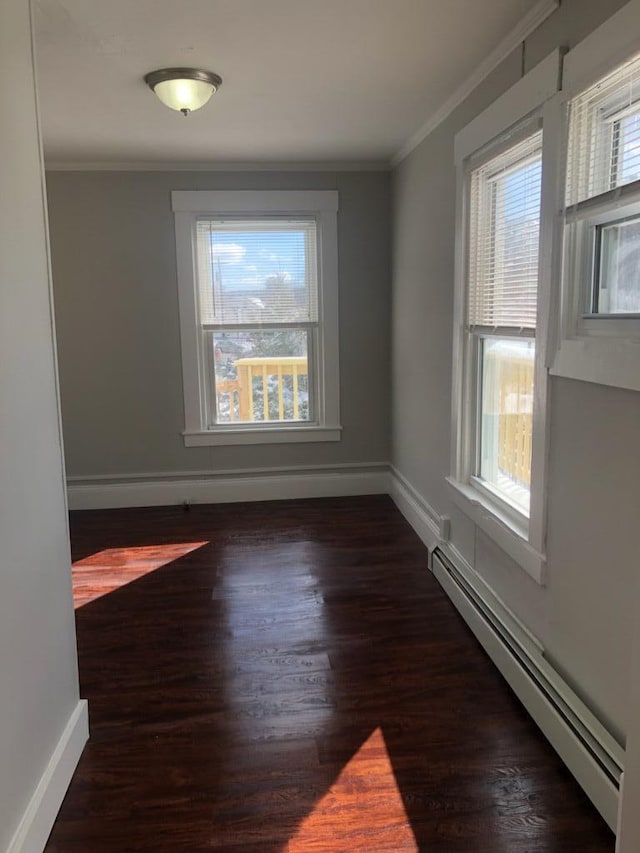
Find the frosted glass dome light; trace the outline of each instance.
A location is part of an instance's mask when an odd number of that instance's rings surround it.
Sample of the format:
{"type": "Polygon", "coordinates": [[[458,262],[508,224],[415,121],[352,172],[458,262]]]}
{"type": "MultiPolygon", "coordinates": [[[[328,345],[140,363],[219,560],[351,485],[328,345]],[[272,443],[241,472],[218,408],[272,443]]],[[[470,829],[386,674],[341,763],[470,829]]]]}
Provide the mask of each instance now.
{"type": "Polygon", "coordinates": [[[199,109],[204,106],[222,83],[222,79],[216,74],[212,72],[188,68],[170,68],[157,70],[146,75],[144,79],[147,84],[157,96],[161,102],[171,109],[182,112],[186,117],[191,111],[199,109]]]}

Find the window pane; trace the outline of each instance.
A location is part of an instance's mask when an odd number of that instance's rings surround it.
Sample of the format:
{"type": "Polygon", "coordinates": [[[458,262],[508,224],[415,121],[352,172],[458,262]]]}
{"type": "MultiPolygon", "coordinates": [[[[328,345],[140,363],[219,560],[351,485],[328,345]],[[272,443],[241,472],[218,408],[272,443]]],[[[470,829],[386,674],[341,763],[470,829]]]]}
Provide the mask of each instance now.
{"type": "Polygon", "coordinates": [[[617,138],[616,142],[618,154],[618,168],[619,176],[616,184],[625,184],[640,179],[640,110],[634,114],[629,115],[617,123],[616,132],[617,138]]]}
{"type": "Polygon", "coordinates": [[[536,327],[539,239],[540,223],[542,131],[537,133],[484,164],[471,174],[468,321],[470,326],[536,327]]]}
{"type": "Polygon", "coordinates": [[[219,424],[265,422],[307,421],[311,419],[308,371],[308,332],[300,329],[274,329],[268,330],[239,330],[231,332],[215,332],[208,335],[215,376],[215,422],[219,424]]]}
{"type": "Polygon", "coordinates": [[[599,227],[598,234],[600,257],[599,283],[595,293],[593,309],[595,313],[640,313],[640,217],[599,227]]]}
{"type": "Polygon", "coordinates": [[[283,220],[201,220],[197,223],[198,284],[200,300],[200,322],[204,325],[235,325],[315,322],[318,316],[316,224],[314,220],[303,221],[283,220]]]}
{"type": "Polygon", "coordinates": [[[533,388],[535,345],[534,340],[486,338],[482,339],[482,378],[480,438],[481,457],[480,476],[507,500],[528,515],[529,507],[531,470],[533,388]]]}
{"type": "Polygon", "coordinates": [[[620,186],[628,184],[640,178],[640,110],[638,96],[640,80],[640,53],[573,98],[569,106],[569,135],[567,161],[566,205],[570,206],[620,186]]]}

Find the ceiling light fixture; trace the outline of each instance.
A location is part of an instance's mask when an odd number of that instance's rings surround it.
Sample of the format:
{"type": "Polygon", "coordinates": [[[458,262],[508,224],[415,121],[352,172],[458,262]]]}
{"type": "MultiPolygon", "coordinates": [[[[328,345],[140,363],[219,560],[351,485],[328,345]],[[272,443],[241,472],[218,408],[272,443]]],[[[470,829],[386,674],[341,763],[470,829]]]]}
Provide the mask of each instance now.
{"type": "Polygon", "coordinates": [[[154,71],[145,75],[144,80],[161,101],[168,107],[185,115],[204,106],[222,83],[222,78],[213,72],[190,68],[168,68],[154,71]]]}

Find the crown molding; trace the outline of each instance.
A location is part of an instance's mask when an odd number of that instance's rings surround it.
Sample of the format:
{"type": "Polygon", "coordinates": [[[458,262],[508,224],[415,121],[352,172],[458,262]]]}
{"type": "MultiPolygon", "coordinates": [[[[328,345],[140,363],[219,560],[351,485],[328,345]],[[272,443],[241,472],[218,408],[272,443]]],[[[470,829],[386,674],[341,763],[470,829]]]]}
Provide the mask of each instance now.
{"type": "Polygon", "coordinates": [[[111,172],[115,171],[130,172],[366,172],[382,172],[389,171],[391,167],[389,161],[288,161],[284,162],[236,161],[219,162],[153,161],[67,161],[45,160],[45,168],[47,172],[89,172],[98,171],[111,172]]]}
{"type": "Polygon", "coordinates": [[[395,167],[403,160],[461,104],[482,81],[525,39],[559,7],[561,0],[540,0],[535,5],[480,64],[474,71],[401,147],[391,159],[391,168],[395,167]]]}

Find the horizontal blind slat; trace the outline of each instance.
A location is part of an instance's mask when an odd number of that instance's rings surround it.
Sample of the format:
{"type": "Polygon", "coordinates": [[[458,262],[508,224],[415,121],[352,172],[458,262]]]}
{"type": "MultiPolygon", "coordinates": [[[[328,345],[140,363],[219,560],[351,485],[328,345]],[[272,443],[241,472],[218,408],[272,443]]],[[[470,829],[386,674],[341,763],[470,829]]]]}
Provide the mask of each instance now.
{"type": "Polygon", "coordinates": [[[640,53],[570,100],[569,106],[569,131],[567,160],[566,206],[571,206],[590,198],[640,179],[640,53]]]}
{"type": "Polygon", "coordinates": [[[467,320],[469,327],[494,327],[535,328],[537,311],[538,267],[540,212],[542,131],[538,132],[473,170],[470,176],[469,278],[467,320]]]}
{"type": "Polygon", "coordinates": [[[201,325],[256,325],[284,322],[315,323],[318,316],[316,220],[291,220],[281,219],[245,220],[198,218],[196,225],[196,255],[200,319],[201,325]]]}

